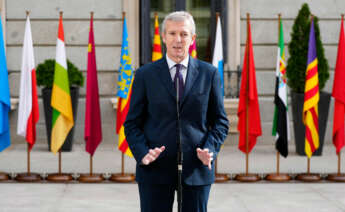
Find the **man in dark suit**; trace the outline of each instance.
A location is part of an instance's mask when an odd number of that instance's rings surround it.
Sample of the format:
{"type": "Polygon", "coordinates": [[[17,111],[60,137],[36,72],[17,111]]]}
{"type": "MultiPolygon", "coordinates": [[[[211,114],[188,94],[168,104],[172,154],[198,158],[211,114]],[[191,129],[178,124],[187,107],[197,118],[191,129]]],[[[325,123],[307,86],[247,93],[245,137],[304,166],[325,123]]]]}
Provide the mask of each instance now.
{"type": "Polygon", "coordinates": [[[174,200],[174,194],[177,187],[177,106],[175,82],[179,81],[179,102],[181,139],[183,155],[183,168],[182,175],[183,187],[182,212],[206,212],[208,199],[211,185],[214,181],[214,172],[213,161],[227,135],[228,129],[228,122],[224,109],[220,77],[216,68],[208,63],[190,57],[188,53],[189,47],[195,39],[195,26],[193,18],[189,13],[180,11],[169,14],[163,21],[163,32],[162,37],[167,49],[165,57],[153,63],[147,64],[137,70],[133,84],[130,108],[125,124],[125,132],[128,144],[137,162],[136,171],[136,178],[139,188],[141,212],[171,212],[174,200]]]}

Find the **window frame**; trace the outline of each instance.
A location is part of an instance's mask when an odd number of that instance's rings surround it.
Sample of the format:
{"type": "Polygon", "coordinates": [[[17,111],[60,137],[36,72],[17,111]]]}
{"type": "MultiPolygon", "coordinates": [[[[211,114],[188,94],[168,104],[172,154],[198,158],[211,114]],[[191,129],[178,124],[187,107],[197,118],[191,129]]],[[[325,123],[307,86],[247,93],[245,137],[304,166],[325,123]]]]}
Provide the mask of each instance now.
{"type": "MultiPolygon", "coordinates": [[[[151,23],[151,19],[150,15],[151,11],[151,0],[141,0],[140,3],[140,55],[139,62],[140,66],[141,66],[152,61],[152,44],[151,27],[153,27],[153,23],[151,23]]],[[[227,7],[227,0],[211,0],[211,22],[210,27],[211,49],[211,55],[213,55],[215,39],[216,23],[216,12],[219,12],[221,18],[222,26],[222,30],[223,46],[226,48],[223,48],[223,55],[224,65],[227,61],[227,36],[228,32],[227,25],[227,18],[228,14],[226,9],[227,7]]],[[[175,11],[185,10],[186,6],[186,0],[175,0],[175,11]]],[[[212,62],[211,60],[207,62],[212,62]]]]}

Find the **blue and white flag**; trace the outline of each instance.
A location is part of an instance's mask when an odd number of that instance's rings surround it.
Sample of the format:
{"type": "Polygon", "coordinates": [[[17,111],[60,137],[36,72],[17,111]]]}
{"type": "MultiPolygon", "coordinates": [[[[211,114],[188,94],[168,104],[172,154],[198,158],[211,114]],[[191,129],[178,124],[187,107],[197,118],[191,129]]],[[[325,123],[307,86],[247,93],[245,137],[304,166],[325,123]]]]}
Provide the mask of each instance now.
{"type": "Polygon", "coordinates": [[[221,87],[223,95],[224,97],[224,88],[223,69],[223,51],[222,36],[222,32],[220,18],[218,15],[216,33],[215,44],[212,63],[214,66],[218,68],[219,73],[221,80],[221,87]]]}

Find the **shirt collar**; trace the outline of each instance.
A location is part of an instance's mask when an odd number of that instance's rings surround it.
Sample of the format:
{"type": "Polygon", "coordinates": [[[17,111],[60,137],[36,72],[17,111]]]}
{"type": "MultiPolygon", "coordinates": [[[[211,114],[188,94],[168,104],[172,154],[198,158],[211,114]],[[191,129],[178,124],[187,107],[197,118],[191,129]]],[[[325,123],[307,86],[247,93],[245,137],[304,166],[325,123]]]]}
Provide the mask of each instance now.
{"type": "MultiPolygon", "coordinates": [[[[173,68],[175,66],[176,62],[175,62],[169,58],[167,54],[166,53],[166,58],[169,68],[169,70],[173,68]]],[[[189,58],[189,54],[184,60],[179,63],[182,64],[186,69],[188,66],[189,58]]]]}

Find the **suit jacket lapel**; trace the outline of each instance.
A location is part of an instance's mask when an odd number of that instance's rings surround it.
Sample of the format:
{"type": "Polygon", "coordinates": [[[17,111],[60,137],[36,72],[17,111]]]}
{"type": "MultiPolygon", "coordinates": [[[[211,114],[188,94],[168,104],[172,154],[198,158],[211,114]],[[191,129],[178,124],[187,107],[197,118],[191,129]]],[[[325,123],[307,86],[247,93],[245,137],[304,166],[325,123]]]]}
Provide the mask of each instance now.
{"type": "Polygon", "coordinates": [[[181,103],[182,105],[186,98],[189,94],[198,75],[199,73],[198,67],[196,59],[193,58],[189,56],[189,63],[188,67],[186,80],[184,92],[183,97],[181,101],[181,103]]]}
{"type": "Polygon", "coordinates": [[[176,99],[176,93],[171,77],[170,72],[165,56],[163,58],[158,61],[157,61],[156,65],[158,70],[157,71],[159,76],[162,81],[163,85],[165,86],[168,91],[169,94],[176,99]]]}

